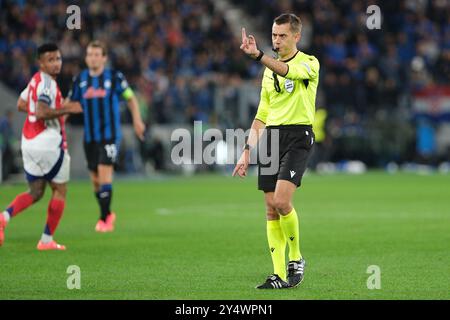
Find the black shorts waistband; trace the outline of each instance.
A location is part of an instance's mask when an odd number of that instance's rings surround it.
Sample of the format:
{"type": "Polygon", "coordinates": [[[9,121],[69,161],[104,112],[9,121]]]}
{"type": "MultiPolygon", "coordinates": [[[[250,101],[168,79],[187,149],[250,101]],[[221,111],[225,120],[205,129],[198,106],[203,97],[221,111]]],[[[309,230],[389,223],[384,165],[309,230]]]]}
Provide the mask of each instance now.
{"type": "Polygon", "coordinates": [[[295,130],[293,131],[300,130],[312,130],[312,125],[279,125],[277,126],[269,126],[265,127],[268,129],[272,129],[289,130],[295,130]]]}

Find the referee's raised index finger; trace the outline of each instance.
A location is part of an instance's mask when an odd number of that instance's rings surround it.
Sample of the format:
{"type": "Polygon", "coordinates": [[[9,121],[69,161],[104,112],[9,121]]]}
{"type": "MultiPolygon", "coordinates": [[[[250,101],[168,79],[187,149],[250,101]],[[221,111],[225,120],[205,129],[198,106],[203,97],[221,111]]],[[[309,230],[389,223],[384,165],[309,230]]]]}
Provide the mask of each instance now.
{"type": "Polygon", "coordinates": [[[243,40],[246,39],[246,32],[244,26],[242,29],[242,38],[243,40]]]}

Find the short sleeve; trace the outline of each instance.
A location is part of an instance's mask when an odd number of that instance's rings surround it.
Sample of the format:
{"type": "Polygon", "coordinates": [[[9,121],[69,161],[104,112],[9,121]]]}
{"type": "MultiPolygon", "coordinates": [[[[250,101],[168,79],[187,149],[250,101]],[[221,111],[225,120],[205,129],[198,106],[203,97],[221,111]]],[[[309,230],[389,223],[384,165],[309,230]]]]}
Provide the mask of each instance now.
{"type": "Polygon", "coordinates": [[[38,100],[39,101],[43,102],[49,105],[51,105],[54,100],[56,96],[56,92],[57,91],[52,88],[55,87],[52,82],[55,81],[48,76],[46,76],[42,78],[42,79],[39,83],[37,88],[36,93],[38,100]]]}
{"type": "Polygon", "coordinates": [[[300,61],[293,60],[292,63],[288,64],[289,68],[288,72],[285,77],[286,78],[291,80],[304,79],[313,79],[317,77],[319,72],[320,66],[318,59],[313,56],[309,56],[308,58],[300,61]]]}
{"type": "Polygon", "coordinates": [[[21,92],[20,97],[21,99],[25,101],[28,101],[29,90],[29,86],[28,86],[21,92]]]}
{"type": "Polygon", "coordinates": [[[115,75],[115,89],[118,95],[121,96],[129,87],[129,85],[125,77],[122,72],[117,71],[115,75]]]}

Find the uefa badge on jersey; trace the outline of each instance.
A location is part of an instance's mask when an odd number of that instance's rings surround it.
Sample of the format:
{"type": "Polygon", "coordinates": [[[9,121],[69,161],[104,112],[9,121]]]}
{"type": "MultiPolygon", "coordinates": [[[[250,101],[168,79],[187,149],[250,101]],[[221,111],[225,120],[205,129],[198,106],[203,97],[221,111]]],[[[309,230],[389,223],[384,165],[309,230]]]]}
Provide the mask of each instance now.
{"type": "Polygon", "coordinates": [[[294,81],[290,80],[291,79],[286,79],[285,82],[285,88],[288,93],[291,93],[294,89],[294,81]]]}

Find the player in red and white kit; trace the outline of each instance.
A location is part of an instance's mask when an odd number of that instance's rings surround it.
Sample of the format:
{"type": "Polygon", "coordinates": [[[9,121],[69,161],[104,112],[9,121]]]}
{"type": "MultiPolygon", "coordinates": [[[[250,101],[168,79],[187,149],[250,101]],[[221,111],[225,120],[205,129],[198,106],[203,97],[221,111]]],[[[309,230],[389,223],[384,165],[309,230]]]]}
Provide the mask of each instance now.
{"type": "Polygon", "coordinates": [[[55,80],[61,69],[62,63],[60,51],[55,44],[49,43],[39,47],[37,51],[38,56],[39,70],[33,77],[26,88],[21,94],[18,103],[18,109],[28,114],[23,128],[21,145],[24,168],[29,187],[28,191],[18,195],[4,212],[0,214],[0,247],[4,241],[4,229],[11,219],[31,205],[41,199],[48,182],[52,191],[52,196],[48,205],[47,220],[43,234],[37,246],[37,250],[65,250],[65,246],[56,243],[53,239],[53,235],[61,218],[65,206],[66,184],[69,180],[70,158],[68,153],[64,127],[65,115],[72,113],[78,113],[82,111],[80,105],[76,103],[64,103],[61,93],[55,80]]]}

